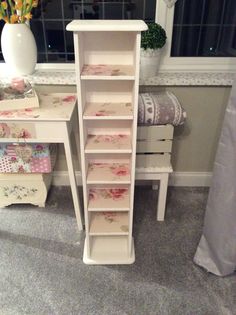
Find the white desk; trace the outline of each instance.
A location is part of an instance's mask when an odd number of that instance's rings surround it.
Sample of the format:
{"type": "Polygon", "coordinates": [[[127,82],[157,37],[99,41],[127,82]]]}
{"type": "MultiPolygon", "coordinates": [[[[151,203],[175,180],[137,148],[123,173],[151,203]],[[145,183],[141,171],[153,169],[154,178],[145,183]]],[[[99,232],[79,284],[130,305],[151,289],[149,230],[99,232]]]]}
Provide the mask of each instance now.
{"type": "Polygon", "coordinates": [[[77,188],[75,173],[72,156],[70,136],[73,131],[75,137],[77,154],[79,157],[79,136],[77,118],[76,98],[74,94],[57,93],[52,94],[39,94],[41,108],[12,111],[0,111],[0,142],[5,143],[15,142],[22,143],[63,143],[64,145],[72,194],[74,204],[75,212],[79,230],[83,229],[81,218],[80,203],[77,188]]]}

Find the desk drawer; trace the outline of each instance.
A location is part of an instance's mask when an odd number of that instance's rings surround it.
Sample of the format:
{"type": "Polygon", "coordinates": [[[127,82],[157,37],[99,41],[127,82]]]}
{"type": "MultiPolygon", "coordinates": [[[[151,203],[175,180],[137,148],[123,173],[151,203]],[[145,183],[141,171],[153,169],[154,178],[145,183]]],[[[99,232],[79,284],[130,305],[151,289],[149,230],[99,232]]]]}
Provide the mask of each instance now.
{"type": "Polygon", "coordinates": [[[7,139],[13,139],[11,138],[20,139],[35,138],[36,136],[36,132],[34,123],[16,123],[0,122],[0,137],[2,141],[2,138],[7,139]]]}

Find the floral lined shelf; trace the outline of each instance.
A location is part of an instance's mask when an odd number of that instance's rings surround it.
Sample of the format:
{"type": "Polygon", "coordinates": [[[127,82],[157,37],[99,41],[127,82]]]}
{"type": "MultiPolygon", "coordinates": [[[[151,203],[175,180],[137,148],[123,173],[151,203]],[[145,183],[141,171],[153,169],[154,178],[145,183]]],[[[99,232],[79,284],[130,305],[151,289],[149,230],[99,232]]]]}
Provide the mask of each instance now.
{"type": "Polygon", "coordinates": [[[87,20],[76,20],[67,25],[67,30],[73,31],[75,50],[76,77],[78,96],[78,109],[80,126],[81,164],[83,187],[85,223],[86,233],[83,261],[87,264],[130,264],[134,262],[135,258],[132,229],[134,190],[138,102],[139,64],[141,32],[147,29],[147,25],[142,20],[101,20],[97,21],[87,20]]]}
{"type": "Polygon", "coordinates": [[[85,148],[85,153],[95,153],[99,151],[99,152],[104,153],[113,153],[115,152],[130,153],[132,152],[130,135],[122,134],[118,134],[120,135],[88,135],[87,140],[87,142],[85,148]]]}
{"type": "Polygon", "coordinates": [[[133,66],[129,65],[103,65],[105,64],[91,65],[85,64],[82,69],[81,74],[81,80],[88,80],[95,79],[99,78],[99,80],[118,80],[116,79],[123,80],[134,80],[134,70],[133,66]]]}
{"type": "Polygon", "coordinates": [[[96,119],[117,119],[119,118],[124,119],[131,120],[133,119],[133,115],[132,104],[128,102],[119,103],[105,102],[103,103],[87,103],[85,109],[83,118],[85,119],[83,120],[96,119]]]}
{"type": "Polygon", "coordinates": [[[91,214],[90,225],[89,234],[92,235],[128,235],[129,227],[128,228],[129,222],[128,212],[100,212],[96,213],[96,212],[91,214]]]}
{"type": "Polygon", "coordinates": [[[87,183],[90,184],[108,184],[112,183],[121,184],[129,184],[130,182],[130,165],[127,163],[100,163],[92,162],[88,164],[87,183]],[[102,178],[101,176],[102,173],[102,178]]]}
{"type": "Polygon", "coordinates": [[[130,199],[129,192],[129,188],[117,187],[115,188],[103,188],[99,189],[95,188],[95,189],[91,188],[89,189],[89,193],[88,210],[91,211],[102,211],[106,210],[117,211],[128,211],[130,208],[129,203],[130,199]]]}

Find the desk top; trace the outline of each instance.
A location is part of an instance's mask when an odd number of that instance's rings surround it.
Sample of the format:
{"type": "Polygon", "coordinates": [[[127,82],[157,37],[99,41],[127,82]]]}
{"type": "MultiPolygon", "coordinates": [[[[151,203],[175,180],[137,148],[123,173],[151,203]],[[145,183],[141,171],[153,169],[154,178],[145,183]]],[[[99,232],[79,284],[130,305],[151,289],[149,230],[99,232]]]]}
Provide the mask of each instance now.
{"type": "Polygon", "coordinates": [[[31,109],[14,110],[0,111],[0,120],[9,121],[70,121],[76,102],[76,94],[60,93],[51,93],[49,94],[38,94],[40,103],[40,107],[31,109]]]}

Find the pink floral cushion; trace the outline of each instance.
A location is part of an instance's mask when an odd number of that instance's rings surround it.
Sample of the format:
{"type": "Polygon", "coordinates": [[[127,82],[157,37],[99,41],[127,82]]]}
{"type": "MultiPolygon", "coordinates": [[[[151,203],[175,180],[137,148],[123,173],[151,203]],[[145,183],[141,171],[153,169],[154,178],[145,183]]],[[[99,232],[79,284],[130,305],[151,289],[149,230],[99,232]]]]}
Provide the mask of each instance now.
{"type": "Polygon", "coordinates": [[[186,113],[185,111],[174,94],[168,91],[157,93],[139,93],[138,125],[155,125],[172,124],[173,126],[177,126],[183,124],[186,118],[186,113]]]}

